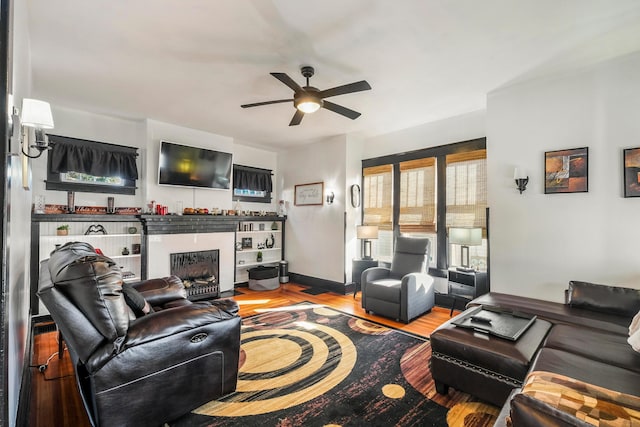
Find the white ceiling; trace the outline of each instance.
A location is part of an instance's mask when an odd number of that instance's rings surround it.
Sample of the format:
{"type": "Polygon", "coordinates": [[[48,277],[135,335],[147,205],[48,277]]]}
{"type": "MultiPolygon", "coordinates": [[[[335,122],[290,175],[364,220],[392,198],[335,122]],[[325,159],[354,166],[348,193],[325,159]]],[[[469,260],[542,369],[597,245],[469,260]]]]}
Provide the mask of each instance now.
{"type": "Polygon", "coordinates": [[[289,0],[28,0],[33,96],[61,106],[134,119],[149,118],[233,137],[249,143],[280,148],[343,133],[373,136],[485,108],[487,92],[513,82],[581,66],[640,50],[640,0],[321,0],[315,1],[289,0]],[[310,85],[323,89],[367,79],[373,90],[328,99],[363,114],[354,121],[324,109],[303,119],[301,126],[288,127],[295,108],[289,103],[242,109],[241,104],[292,97],[292,91],[268,73],[285,72],[301,85],[305,82],[298,69],[307,64],[317,69],[310,85]]]}

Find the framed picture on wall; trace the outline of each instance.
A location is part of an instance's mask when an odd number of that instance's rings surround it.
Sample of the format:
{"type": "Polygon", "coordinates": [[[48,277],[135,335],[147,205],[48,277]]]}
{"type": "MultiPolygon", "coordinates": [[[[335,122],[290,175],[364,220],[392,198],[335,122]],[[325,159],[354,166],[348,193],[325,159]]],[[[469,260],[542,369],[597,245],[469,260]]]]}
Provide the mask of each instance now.
{"type": "Polygon", "coordinates": [[[588,147],[545,152],[545,194],[564,193],[588,192],[588,147]]]}
{"type": "Polygon", "coordinates": [[[624,197],[640,197],[640,147],[637,148],[623,149],[624,188],[624,197]]]}
{"type": "Polygon", "coordinates": [[[323,197],[324,191],[323,186],[323,182],[316,182],[307,184],[295,185],[294,200],[294,205],[298,206],[311,205],[323,205],[323,197]]]}

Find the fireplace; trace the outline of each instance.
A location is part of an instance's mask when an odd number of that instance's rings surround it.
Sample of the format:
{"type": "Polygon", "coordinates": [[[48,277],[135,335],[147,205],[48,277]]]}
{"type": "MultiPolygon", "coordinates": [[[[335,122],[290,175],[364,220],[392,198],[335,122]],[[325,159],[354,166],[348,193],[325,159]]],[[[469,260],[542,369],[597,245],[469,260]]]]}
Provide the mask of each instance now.
{"type": "Polygon", "coordinates": [[[219,297],[219,249],[207,250],[176,253],[170,253],[170,274],[178,276],[183,282],[189,299],[215,298],[219,297]]]}

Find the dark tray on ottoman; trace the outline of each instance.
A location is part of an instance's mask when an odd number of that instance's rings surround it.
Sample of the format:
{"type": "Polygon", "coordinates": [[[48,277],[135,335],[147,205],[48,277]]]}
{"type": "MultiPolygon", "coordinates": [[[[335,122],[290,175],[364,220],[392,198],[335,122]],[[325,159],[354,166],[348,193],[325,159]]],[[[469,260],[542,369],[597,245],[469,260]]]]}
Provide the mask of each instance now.
{"type": "Polygon", "coordinates": [[[461,327],[454,325],[477,311],[477,307],[472,307],[439,327],[430,336],[432,350],[431,371],[438,392],[446,395],[449,386],[468,393],[492,404],[502,406],[512,389],[521,385],[528,371],[531,362],[551,328],[551,323],[541,319],[534,319],[527,329],[522,332],[517,340],[506,339],[470,328],[461,327]]]}
{"type": "Polygon", "coordinates": [[[452,323],[457,326],[473,329],[480,332],[485,332],[498,337],[510,340],[515,341],[537,320],[535,315],[514,312],[490,306],[479,306],[470,309],[464,312],[464,316],[457,317],[452,323]]]}

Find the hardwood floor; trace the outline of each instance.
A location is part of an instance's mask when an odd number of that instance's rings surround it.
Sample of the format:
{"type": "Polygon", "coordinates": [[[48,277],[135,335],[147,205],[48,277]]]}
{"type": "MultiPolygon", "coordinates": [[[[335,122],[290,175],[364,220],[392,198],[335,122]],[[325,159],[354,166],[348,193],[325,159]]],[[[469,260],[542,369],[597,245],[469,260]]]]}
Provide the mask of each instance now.
{"type": "MultiPolygon", "coordinates": [[[[51,358],[48,368],[41,373],[37,367],[46,363],[48,358],[58,350],[57,332],[48,332],[34,336],[34,352],[31,365],[32,376],[29,412],[29,427],[91,427],[76,386],[69,356],[66,352],[61,360],[56,355],[51,358]]],[[[366,314],[361,306],[361,293],[354,299],[352,295],[340,295],[328,292],[317,295],[305,293],[306,287],[290,283],[283,285],[278,290],[257,292],[244,288],[237,289],[243,294],[232,297],[239,303],[241,317],[247,317],[269,309],[280,308],[306,301],[317,304],[321,304],[402,330],[424,336],[429,336],[433,330],[449,318],[449,309],[436,307],[430,312],[407,324],[397,322],[382,317],[366,314]]]]}

